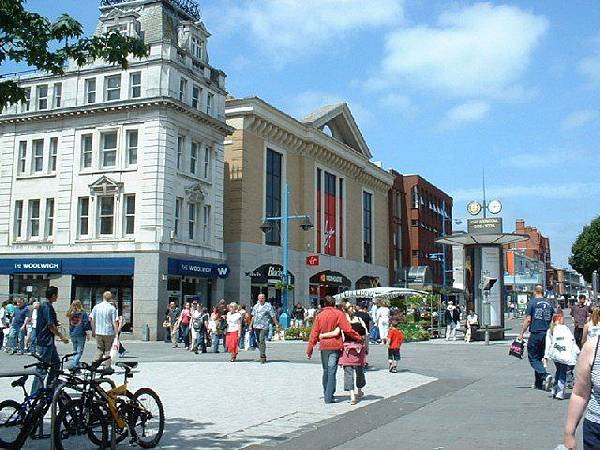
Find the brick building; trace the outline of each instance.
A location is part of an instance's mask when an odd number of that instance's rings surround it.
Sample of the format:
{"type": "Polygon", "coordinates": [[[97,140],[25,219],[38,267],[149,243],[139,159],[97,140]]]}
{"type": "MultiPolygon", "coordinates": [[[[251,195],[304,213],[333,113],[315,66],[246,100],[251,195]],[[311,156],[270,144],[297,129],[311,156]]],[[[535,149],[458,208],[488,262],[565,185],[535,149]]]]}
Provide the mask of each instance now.
{"type": "MultiPolygon", "coordinates": [[[[444,192],[419,175],[402,175],[392,170],[395,180],[389,195],[390,237],[390,276],[393,284],[430,284],[442,286],[444,281],[443,247],[434,241],[444,234],[452,234],[452,198],[444,192]]],[[[452,269],[452,253],[450,248],[445,248],[446,274],[452,269]]],[[[447,275],[446,283],[448,286],[451,277],[447,275]]]]}

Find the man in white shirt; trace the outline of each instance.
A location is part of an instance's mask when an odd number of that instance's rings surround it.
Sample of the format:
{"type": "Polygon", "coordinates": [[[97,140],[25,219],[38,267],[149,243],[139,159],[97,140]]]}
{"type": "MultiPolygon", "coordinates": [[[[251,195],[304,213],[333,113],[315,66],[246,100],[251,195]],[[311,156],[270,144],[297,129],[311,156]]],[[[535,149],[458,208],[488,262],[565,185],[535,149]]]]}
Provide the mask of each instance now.
{"type": "MultiPolygon", "coordinates": [[[[115,307],[110,303],[113,298],[112,292],[108,291],[103,294],[103,301],[94,306],[90,315],[90,319],[92,330],[92,336],[96,338],[97,350],[94,361],[98,361],[110,353],[111,347],[119,328],[118,323],[118,315],[115,307]]],[[[110,359],[106,364],[110,367],[110,359]]]]}

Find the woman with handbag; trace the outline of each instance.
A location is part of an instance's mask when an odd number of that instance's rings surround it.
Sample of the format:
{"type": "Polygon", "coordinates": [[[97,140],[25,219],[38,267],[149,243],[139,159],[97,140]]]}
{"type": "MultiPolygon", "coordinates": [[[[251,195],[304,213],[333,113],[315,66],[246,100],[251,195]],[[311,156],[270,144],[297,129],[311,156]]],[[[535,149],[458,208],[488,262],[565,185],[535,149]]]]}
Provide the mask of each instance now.
{"type": "MultiPolygon", "coordinates": [[[[362,319],[355,315],[355,306],[347,302],[342,307],[353,330],[357,332],[361,337],[360,342],[348,340],[344,337],[343,350],[338,363],[344,369],[344,390],[350,392],[350,401],[353,406],[365,395],[362,390],[366,384],[364,370],[366,363],[367,348],[364,343],[367,336],[367,327],[362,319]]],[[[340,328],[338,327],[332,331],[318,335],[320,340],[338,336],[341,332],[340,328]]]]}
{"type": "Polygon", "coordinates": [[[75,299],[71,304],[66,314],[66,315],[69,320],[69,333],[73,346],[73,350],[76,354],[71,363],[71,369],[76,369],[79,365],[79,363],[84,351],[86,340],[89,340],[89,336],[88,331],[91,331],[91,326],[88,313],[85,312],[81,300],[75,299]]]}

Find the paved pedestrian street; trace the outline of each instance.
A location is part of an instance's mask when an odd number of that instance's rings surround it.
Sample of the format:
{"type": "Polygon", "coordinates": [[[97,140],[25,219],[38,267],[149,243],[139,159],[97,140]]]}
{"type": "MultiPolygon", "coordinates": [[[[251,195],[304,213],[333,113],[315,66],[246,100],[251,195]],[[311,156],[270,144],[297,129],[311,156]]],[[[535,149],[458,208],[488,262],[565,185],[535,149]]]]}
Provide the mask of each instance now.
{"type": "MultiPolygon", "coordinates": [[[[159,393],[165,407],[166,427],[160,448],[201,449],[273,448],[282,449],[399,449],[553,449],[561,442],[567,403],[553,400],[549,394],[531,389],[532,373],[528,362],[507,356],[509,340],[493,343],[488,348],[482,343],[447,342],[443,340],[404,344],[399,374],[390,374],[386,368],[386,347],[371,346],[365,399],[356,406],[350,405],[343,391],[342,374],[338,371],[337,404],[325,405],[322,400],[320,360],[316,351],[312,361],[305,360],[303,343],[273,342],[268,345],[269,363],[260,365],[255,352],[241,352],[238,363],[229,363],[226,354],[194,354],[164,343],[125,342],[128,352],[123,360],[140,361],[139,369],[131,383],[131,388],[150,386],[159,393]]],[[[29,361],[29,357],[8,356],[2,352],[0,359],[2,370],[17,369],[29,361]]],[[[0,379],[0,398],[19,397],[19,393],[9,387],[9,379],[0,379]]],[[[48,449],[48,440],[26,444],[28,449],[48,449]]],[[[88,360],[93,356],[94,346],[88,342],[84,358],[88,360]]],[[[67,353],[69,346],[59,345],[59,353],[67,353]]]]}

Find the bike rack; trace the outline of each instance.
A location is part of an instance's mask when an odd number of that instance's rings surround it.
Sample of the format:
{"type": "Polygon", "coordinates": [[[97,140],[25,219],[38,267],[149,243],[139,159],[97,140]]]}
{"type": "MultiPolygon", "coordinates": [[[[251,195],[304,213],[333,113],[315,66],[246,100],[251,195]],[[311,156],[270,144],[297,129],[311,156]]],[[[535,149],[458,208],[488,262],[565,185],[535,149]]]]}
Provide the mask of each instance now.
{"type": "MultiPolygon", "coordinates": [[[[18,378],[24,376],[32,376],[36,377],[40,381],[42,386],[44,385],[44,379],[34,370],[27,371],[0,372],[0,378],[18,378]]],[[[37,439],[42,439],[50,436],[44,434],[43,420],[41,420],[39,426],[38,433],[32,438],[37,439]]],[[[53,450],[55,450],[53,446],[53,450]]]]}

